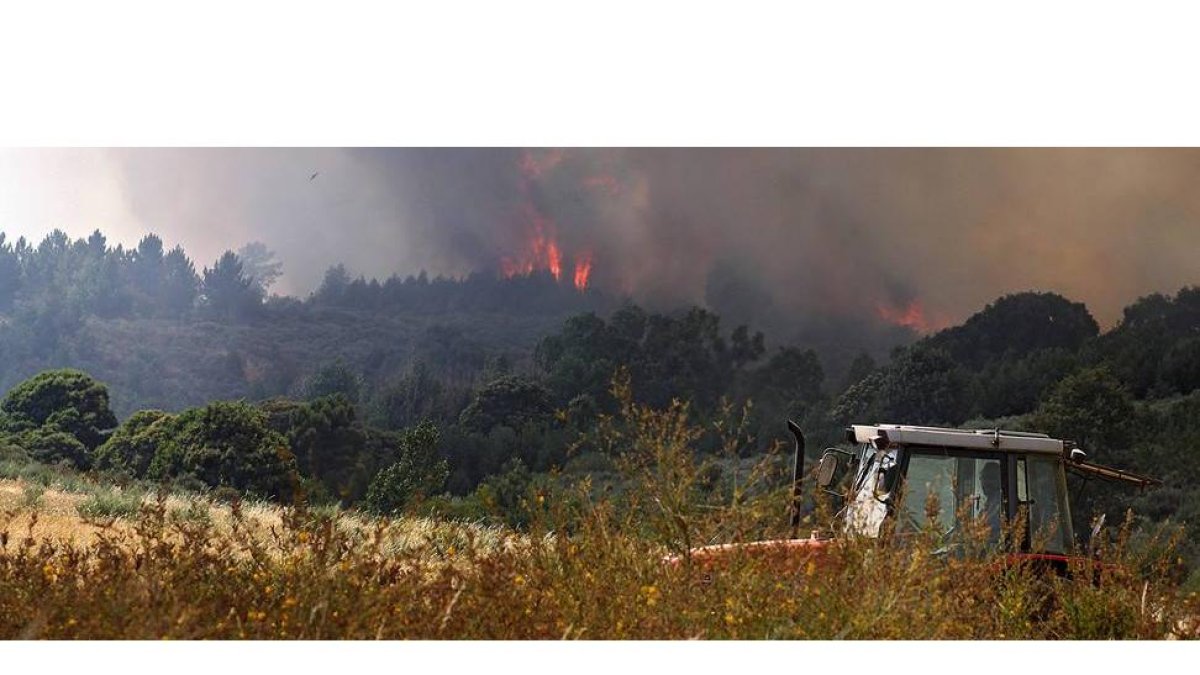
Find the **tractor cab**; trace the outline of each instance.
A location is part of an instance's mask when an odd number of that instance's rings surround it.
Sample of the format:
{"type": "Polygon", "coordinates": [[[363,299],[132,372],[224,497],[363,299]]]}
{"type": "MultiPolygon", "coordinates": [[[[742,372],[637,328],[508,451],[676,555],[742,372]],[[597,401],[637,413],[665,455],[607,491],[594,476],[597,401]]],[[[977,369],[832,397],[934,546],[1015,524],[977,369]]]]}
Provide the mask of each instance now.
{"type": "Polygon", "coordinates": [[[714,544],[691,549],[686,556],[668,556],[664,561],[677,565],[686,560],[709,567],[737,554],[796,555],[812,560],[830,547],[834,539],[856,537],[879,538],[888,530],[902,537],[910,533],[933,532],[945,543],[940,552],[964,551],[962,533],[982,534],[989,544],[1004,544],[1010,561],[1028,560],[1062,574],[1076,553],[1066,475],[1073,472],[1085,480],[1098,479],[1145,488],[1161,481],[1087,461],[1085,452],[1071,441],[1056,439],[1044,434],[998,430],[969,430],[888,424],[856,425],[846,428],[846,438],[856,449],[827,448],[813,471],[818,489],[834,498],[837,511],[832,528],[815,530],[810,538],[800,538],[805,437],[797,423],[788,420],[788,427],[796,441],[790,512],[791,538],[732,544],[714,544]]]}
{"type": "MultiPolygon", "coordinates": [[[[1021,552],[1069,555],[1075,543],[1067,487],[1067,472],[1145,487],[1157,483],[1154,479],[1087,462],[1085,452],[1070,442],[1042,434],[995,430],[966,430],[886,424],[852,426],[846,429],[847,439],[857,450],[826,449],[815,472],[818,487],[842,500],[834,532],[846,536],[878,537],[887,523],[899,534],[931,529],[947,537],[964,530],[966,519],[984,527],[989,541],[999,543],[1009,523],[1024,523],[1021,533],[1011,531],[1021,552]]],[[[798,428],[793,428],[800,450],[804,442],[798,428]]]]}

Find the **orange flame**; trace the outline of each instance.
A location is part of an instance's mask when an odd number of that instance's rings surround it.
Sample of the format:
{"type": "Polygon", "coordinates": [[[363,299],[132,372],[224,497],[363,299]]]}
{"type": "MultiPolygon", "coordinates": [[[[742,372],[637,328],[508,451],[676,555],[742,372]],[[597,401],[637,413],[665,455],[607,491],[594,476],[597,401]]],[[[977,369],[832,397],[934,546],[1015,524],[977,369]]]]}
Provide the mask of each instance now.
{"type": "Polygon", "coordinates": [[[949,326],[949,322],[945,317],[927,313],[922,303],[914,298],[907,306],[900,308],[880,302],[875,305],[880,318],[891,324],[908,328],[918,333],[928,334],[949,326]]]}
{"type": "Polygon", "coordinates": [[[591,272],[592,264],[592,257],[590,252],[589,252],[575,258],[574,283],[575,287],[581,291],[586,290],[591,272]]]}
{"type": "Polygon", "coordinates": [[[561,280],[561,253],[556,242],[552,239],[547,242],[546,249],[546,257],[547,267],[556,280],[561,280]]]}
{"type": "MultiPolygon", "coordinates": [[[[503,277],[527,276],[541,270],[548,271],[556,281],[562,281],[564,252],[558,241],[556,223],[541,211],[532,197],[531,182],[551,171],[563,161],[564,153],[560,150],[547,150],[536,155],[529,151],[523,151],[518,167],[522,176],[520,187],[524,199],[520,210],[526,233],[523,248],[516,256],[501,257],[500,270],[503,277]]],[[[587,288],[592,266],[591,252],[574,255],[574,271],[573,282],[576,288],[581,291],[587,288]]],[[[588,187],[598,187],[609,191],[619,188],[613,179],[602,179],[595,183],[585,182],[588,187]]]]}
{"type": "Polygon", "coordinates": [[[524,251],[516,257],[504,257],[501,261],[502,275],[507,278],[517,275],[530,275],[536,270],[548,270],[556,280],[561,280],[562,270],[562,251],[556,240],[554,223],[543,215],[530,203],[526,203],[523,208],[528,233],[524,251]]]}

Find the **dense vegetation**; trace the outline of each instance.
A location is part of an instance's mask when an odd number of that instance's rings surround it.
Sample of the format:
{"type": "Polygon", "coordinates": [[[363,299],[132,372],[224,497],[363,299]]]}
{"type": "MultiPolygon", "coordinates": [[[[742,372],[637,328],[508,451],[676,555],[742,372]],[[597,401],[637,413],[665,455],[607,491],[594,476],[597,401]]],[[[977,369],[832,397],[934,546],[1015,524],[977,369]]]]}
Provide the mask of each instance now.
{"type": "MultiPolygon", "coordinates": [[[[1163,487],[1139,493],[1095,485],[1071,486],[1078,533],[1098,511],[1116,520],[1132,508],[1135,529],[1178,522],[1189,528],[1177,551],[1191,569],[1200,564],[1200,473],[1189,459],[1200,435],[1200,288],[1138,299],[1116,327],[1104,333],[1083,305],[1051,293],[1021,293],[1000,298],[963,323],[884,354],[864,354],[834,370],[813,348],[777,344],[748,326],[724,326],[717,314],[699,307],[661,314],[558,283],[547,274],[503,280],[482,274],[459,280],[414,277],[367,281],[335,266],[311,298],[266,296],[280,266],[261,244],[226,253],[200,273],[179,247],[165,253],[160,239],[150,234],[133,250],[109,247],[100,233],[74,243],[57,231],[37,246],[0,240],[0,379],[9,391],[0,404],[0,447],[11,461],[40,463],[121,482],[168,485],[220,497],[249,496],[308,506],[333,505],[386,515],[417,512],[533,529],[567,485],[581,480],[590,499],[605,493],[623,500],[645,488],[623,442],[639,435],[612,425],[631,411],[676,411],[694,424],[677,441],[704,470],[685,480],[689,493],[658,504],[688,523],[698,503],[713,509],[729,496],[739,470],[778,449],[785,418],[801,421],[814,449],[838,442],[842,426],[856,421],[1032,429],[1078,441],[1094,460],[1163,478],[1163,487]]],[[[704,536],[727,540],[763,535],[765,525],[728,523],[704,536]]],[[[663,526],[640,534],[670,550],[675,524],[642,513],[642,521],[663,526]]],[[[769,459],[760,477],[784,485],[784,461],[769,459]]]]}
{"type": "Polygon", "coordinates": [[[331,268],[318,290],[305,300],[267,294],[281,267],[269,250],[256,242],[219,257],[209,268],[192,261],[179,246],[166,251],[161,238],[148,234],[133,250],[110,246],[101,232],[73,241],[57,230],[35,246],[21,239],[12,244],[0,232],[0,388],[6,389],[43,370],[69,366],[87,372],[110,386],[114,409],[121,418],[147,407],[176,411],[218,400],[305,396],[314,373],[341,360],[362,381],[363,404],[379,403],[381,416],[392,414],[385,398],[421,370],[433,376],[448,398],[460,398],[494,368],[528,368],[535,342],[575,312],[612,309],[613,300],[557,282],[548,273],[504,280],[482,273],[462,279],[394,276],[383,281],[352,278],[342,266],[331,268]]]}

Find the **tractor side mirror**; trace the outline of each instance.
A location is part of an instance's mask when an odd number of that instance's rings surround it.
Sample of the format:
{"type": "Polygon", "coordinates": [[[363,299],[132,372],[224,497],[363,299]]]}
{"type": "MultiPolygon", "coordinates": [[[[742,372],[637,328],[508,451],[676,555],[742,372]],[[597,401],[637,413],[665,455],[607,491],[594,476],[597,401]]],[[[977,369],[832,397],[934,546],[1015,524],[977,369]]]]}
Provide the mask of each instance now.
{"type": "Polygon", "coordinates": [[[843,496],[829,489],[832,486],[836,484],[842,479],[849,468],[856,466],[858,459],[857,455],[838,448],[831,447],[825,450],[816,469],[816,480],[818,487],[837,496],[843,496]]]}

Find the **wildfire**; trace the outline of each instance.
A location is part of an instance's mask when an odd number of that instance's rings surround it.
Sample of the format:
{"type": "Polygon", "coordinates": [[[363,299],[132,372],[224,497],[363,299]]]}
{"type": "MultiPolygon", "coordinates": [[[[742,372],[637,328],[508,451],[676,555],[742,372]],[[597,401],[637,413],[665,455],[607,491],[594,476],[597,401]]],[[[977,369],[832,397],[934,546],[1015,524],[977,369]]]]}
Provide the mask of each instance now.
{"type": "MultiPolygon", "coordinates": [[[[555,222],[540,210],[532,197],[530,183],[555,167],[564,159],[562,151],[554,150],[543,154],[540,158],[528,151],[523,153],[519,165],[522,176],[521,189],[524,198],[520,216],[526,231],[521,251],[516,255],[502,258],[500,264],[501,274],[506,278],[530,275],[537,271],[547,271],[558,281],[562,281],[563,271],[564,251],[558,240],[555,222]]],[[[587,289],[592,268],[592,251],[583,251],[574,253],[573,285],[581,292],[587,289]]]]}
{"type": "Polygon", "coordinates": [[[928,314],[920,301],[915,299],[906,306],[900,308],[881,302],[876,304],[878,316],[885,321],[894,325],[906,327],[922,334],[927,334],[945,327],[950,324],[944,317],[928,314]]]}
{"type": "MultiPolygon", "coordinates": [[[[501,260],[500,268],[503,277],[528,276],[537,271],[547,271],[558,281],[562,281],[564,256],[562,249],[554,237],[545,230],[536,228],[530,234],[523,253],[516,257],[506,257],[501,260]]],[[[587,289],[592,268],[592,252],[582,252],[574,255],[572,282],[580,292],[587,289]]]]}
{"type": "Polygon", "coordinates": [[[592,257],[590,253],[586,253],[575,258],[574,275],[574,284],[577,289],[581,291],[586,290],[592,266],[592,257]]]}

